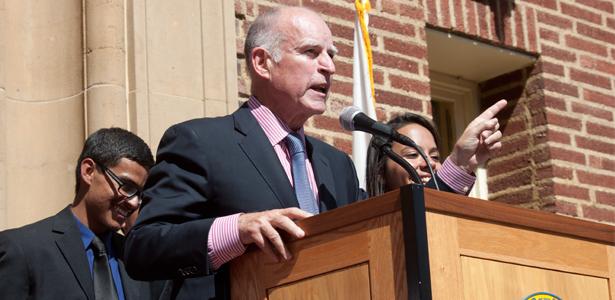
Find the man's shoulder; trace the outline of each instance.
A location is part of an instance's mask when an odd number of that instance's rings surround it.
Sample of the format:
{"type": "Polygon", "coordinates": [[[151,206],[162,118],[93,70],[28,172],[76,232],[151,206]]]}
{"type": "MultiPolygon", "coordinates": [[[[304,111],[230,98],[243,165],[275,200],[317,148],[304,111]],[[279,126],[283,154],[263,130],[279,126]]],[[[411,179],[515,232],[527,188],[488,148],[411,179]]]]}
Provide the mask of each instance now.
{"type": "Polygon", "coordinates": [[[0,232],[0,252],[9,251],[14,252],[14,254],[19,255],[18,253],[25,255],[39,251],[42,245],[47,245],[46,241],[52,237],[53,218],[57,216],[52,216],[42,220],[20,227],[7,230],[0,232]]]}
{"type": "Polygon", "coordinates": [[[344,152],[329,144],[319,139],[312,137],[306,135],[306,139],[313,149],[313,151],[323,153],[327,155],[331,155],[343,157],[347,157],[348,155],[344,152]]]}

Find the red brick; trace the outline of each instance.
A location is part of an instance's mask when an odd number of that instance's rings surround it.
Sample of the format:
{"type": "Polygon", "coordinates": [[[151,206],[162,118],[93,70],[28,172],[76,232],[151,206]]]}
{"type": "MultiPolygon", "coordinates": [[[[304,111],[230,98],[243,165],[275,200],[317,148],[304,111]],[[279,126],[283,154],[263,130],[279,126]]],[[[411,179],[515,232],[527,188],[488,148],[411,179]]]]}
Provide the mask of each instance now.
{"type": "Polygon", "coordinates": [[[606,89],[611,89],[611,79],[603,76],[571,68],[570,73],[570,78],[575,81],[581,82],[598,87],[606,89]]]}
{"type": "Polygon", "coordinates": [[[412,111],[422,111],[422,101],[409,96],[400,94],[394,92],[384,91],[376,88],[376,99],[377,103],[389,104],[390,105],[402,107],[412,111]]]}
{"type": "Polygon", "coordinates": [[[347,63],[342,61],[336,60],[335,63],[335,67],[336,71],[334,76],[338,78],[341,77],[346,77],[352,79],[353,73],[353,64],[351,63],[347,63]]]}
{"type": "Polygon", "coordinates": [[[579,164],[583,165],[586,163],[585,156],[582,152],[573,151],[553,146],[554,147],[550,147],[550,154],[552,159],[562,160],[579,164]]]}
{"type": "Polygon", "coordinates": [[[583,212],[583,216],[588,219],[590,219],[603,222],[608,222],[615,223],[615,210],[609,209],[600,208],[592,206],[583,206],[582,208],[583,212]]]}
{"type": "Polygon", "coordinates": [[[575,62],[576,60],[576,53],[574,52],[555,47],[544,44],[541,45],[542,51],[542,55],[549,57],[554,58],[561,61],[571,62],[575,62]]]}
{"type": "Polygon", "coordinates": [[[353,88],[352,83],[339,81],[334,79],[332,82],[331,89],[330,93],[337,93],[343,95],[349,96],[352,95],[352,90],[353,88]]]}
{"type": "Polygon", "coordinates": [[[615,107],[615,96],[603,94],[599,92],[593,91],[588,89],[584,89],[583,92],[583,98],[588,101],[603,104],[608,106],[615,107]]]}
{"type": "MultiPolygon", "coordinates": [[[[517,205],[531,202],[533,201],[532,196],[532,191],[531,187],[529,187],[524,189],[506,193],[496,197],[490,197],[491,202],[492,201],[509,204],[513,205],[517,205]]],[[[500,191],[494,189],[490,184],[488,189],[491,191],[500,191]]]]}
{"type": "MultiPolygon", "coordinates": [[[[516,44],[512,46],[517,47],[523,49],[527,49],[527,47],[523,25],[523,24],[527,23],[524,20],[524,14],[525,10],[518,9],[511,12],[514,14],[515,34],[516,40],[516,44]]],[[[510,18],[512,22],[512,18],[510,18]]]]}
{"type": "Polygon", "coordinates": [[[523,168],[527,168],[530,164],[531,158],[529,153],[523,153],[525,154],[515,156],[501,160],[495,161],[491,160],[488,164],[488,172],[489,176],[495,176],[519,170],[523,168]]]}
{"type": "Polygon", "coordinates": [[[564,67],[560,64],[551,63],[549,62],[541,61],[542,67],[542,69],[545,73],[559,76],[564,77],[565,75],[564,71],[564,67]]]}
{"type": "Polygon", "coordinates": [[[441,18],[440,16],[442,27],[449,28],[451,27],[451,22],[452,24],[451,17],[451,13],[448,1],[439,1],[440,5],[440,12],[441,18]]]}
{"type": "Polygon", "coordinates": [[[427,22],[433,25],[438,25],[438,21],[437,8],[436,0],[427,0],[423,3],[425,3],[425,9],[427,22]]]}
{"type": "Polygon", "coordinates": [[[547,107],[555,109],[562,111],[566,111],[566,105],[565,101],[560,98],[559,98],[546,95],[544,97],[544,103],[545,107],[547,107]]]}
{"type": "Polygon", "coordinates": [[[589,166],[593,168],[598,169],[609,171],[615,171],[615,160],[613,160],[606,158],[594,156],[590,156],[589,159],[589,166]]]}
{"type": "Polygon", "coordinates": [[[564,83],[550,79],[545,78],[544,81],[545,90],[551,91],[570,96],[574,97],[578,97],[579,93],[577,87],[574,85],[564,83]]]}
{"type": "Polygon", "coordinates": [[[615,206],[615,193],[611,193],[600,191],[596,191],[595,196],[596,194],[596,202],[600,204],[610,205],[611,206],[615,206]]]}
{"type": "Polygon", "coordinates": [[[611,44],[615,41],[615,34],[606,31],[599,28],[581,23],[577,23],[577,32],[582,35],[611,44]]]}
{"type": "Polygon", "coordinates": [[[343,139],[336,138],[335,140],[334,138],[333,146],[338,149],[346,153],[347,155],[351,155],[352,153],[352,141],[347,140],[343,139]]]}
{"type": "Polygon", "coordinates": [[[586,184],[608,188],[613,188],[615,185],[615,176],[606,175],[589,172],[584,171],[580,170],[577,170],[577,176],[580,182],[586,184]]]}
{"type": "Polygon", "coordinates": [[[376,84],[380,84],[380,85],[384,84],[384,75],[382,71],[377,70],[373,70],[374,83],[376,84]]]}
{"type": "MultiPolygon", "coordinates": [[[[612,126],[606,126],[594,123],[590,121],[587,121],[586,126],[587,132],[590,134],[599,136],[604,137],[612,138],[615,139],[615,128],[612,126]]],[[[614,147],[614,152],[612,153],[615,153],[615,149],[614,147]]]]}
{"type": "Polygon", "coordinates": [[[354,27],[351,27],[337,24],[333,23],[328,23],[329,28],[330,28],[333,35],[333,36],[347,40],[350,42],[354,41],[354,27]]]}
{"type": "MultiPolygon", "coordinates": [[[[513,153],[524,151],[528,149],[529,144],[527,135],[522,137],[516,137],[513,139],[502,139],[502,148],[499,153],[500,156],[504,156],[513,153]]],[[[505,127],[503,130],[504,136],[507,136],[505,127]]]]}
{"type": "Polygon", "coordinates": [[[339,6],[323,1],[319,1],[310,0],[306,1],[302,1],[304,6],[310,8],[319,13],[354,22],[355,16],[355,10],[354,5],[339,6]]]}
{"type": "Polygon", "coordinates": [[[615,18],[607,18],[607,26],[611,28],[611,29],[615,29],[615,18]]]}
{"type": "Polygon", "coordinates": [[[609,74],[615,76],[615,64],[611,62],[613,61],[601,60],[597,59],[587,56],[584,55],[580,57],[580,63],[582,67],[587,68],[609,74]]]}
{"type": "Polygon", "coordinates": [[[575,204],[559,200],[558,201],[550,202],[543,206],[542,209],[544,211],[549,212],[576,217],[578,216],[577,209],[577,205],[575,204]]]}
{"type": "Polygon", "coordinates": [[[549,8],[547,9],[557,10],[557,4],[555,0],[525,0],[524,2],[528,3],[532,3],[543,8],[549,8]]]}
{"type": "Polygon", "coordinates": [[[525,94],[528,96],[539,94],[541,95],[544,94],[544,87],[545,87],[543,78],[541,77],[536,77],[534,78],[529,79],[526,81],[525,90],[525,94]]]}
{"type": "Polygon", "coordinates": [[[596,54],[602,56],[608,56],[607,48],[603,45],[581,39],[571,35],[567,35],[565,38],[566,44],[567,46],[583,51],[596,54]]]}
{"type": "Polygon", "coordinates": [[[383,30],[392,32],[403,35],[407,37],[415,37],[415,29],[414,25],[401,23],[399,21],[374,15],[370,16],[369,23],[370,28],[375,28],[383,30]]]}
{"type": "Polygon", "coordinates": [[[493,180],[489,182],[488,186],[490,190],[500,191],[508,188],[515,187],[515,188],[524,186],[531,185],[532,181],[532,171],[528,166],[527,168],[521,169],[505,177],[493,180]]]}
{"type": "Polygon", "coordinates": [[[560,38],[559,33],[545,28],[540,28],[539,33],[540,38],[543,40],[547,40],[558,43],[560,42],[560,38]]]}
{"type": "Polygon", "coordinates": [[[570,134],[561,132],[551,129],[549,130],[548,131],[548,140],[554,142],[570,145],[571,143],[571,139],[570,134]]]}
{"type": "Polygon", "coordinates": [[[581,136],[576,136],[575,138],[577,146],[581,148],[595,151],[600,152],[606,154],[611,154],[615,153],[615,144],[586,138],[581,136]]]}
{"type": "Polygon", "coordinates": [[[539,12],[537,14],[537,19],[539,23],[546,24],[553,26],[559,29],[560,30],[572,29],[572,21],[569,19],[554,15],[549,13],[539,12]]]}
{"type": "Polygon", "coordinates": [[[485,39],[491,39],[488,29],[488,22],[489,22],[491,18],[489,16],[487,5],[477,1],[476,3],[477,9],[478,26],[479,36],[485,39]]]}
{"type": "Polygon", "coordinates": [[[421,81],[400,76],[392,75],[392,74],[388,76],[392,87],[397,89],[401,89],[406,91],[410,91],[422,95],[430,95],[430,85],[426,82],[421,81]]]}
{"type": "Polygon", "coordinates": [[[601,0],[575,0],[576,3],[582,5],[599,10],[600,11],[608,13],[614,13],[613,2],[610,0],[605,1],[601,0]]]}
{"type": "Polygon", "coordinates": [[[338,119],[327,116],[322,115],[318,115],[313,117],[313,127],[316,128],[321,129],[338,132],[345,132],[341,127],[338,119]]]}
{"type": "Polygon", "coordinates": [[[560,126],[561,127],[575,130],[580,131],[582,126],[582,122],[578,118],[561,115],[551,112],[547,112],[547,120],[550,125],[560,126]]]}
{"type": "Polygon", "coordinates": [[[466,13],[467,23],[467,32],[472,35],[477,35],[477,16],[475,2],[472,0],[464,0],[465,2],[466,13]]]}
{"type": "Polygon", "coordinates": [[[564,179],[572,179],[573,177],[573,170],[569,168],[558,166],[553,166],[553,175],[555,178],[564,179]]]}
{"type": "MultiPolygon", "coordinates": [[[[609,121],[613,121],[613,113],[611,110],[607,110],[577,103],[572,103],[572,111],[578,113],[584,114],[585,115],[589,115],[609,121]]],[[[615,132],[615,128],[611,128],[611,131],[615,132]]]]}
{"type": "Polygon", "coordinates": [[[338,53],[336,56],[351,58],[353,57],[353,47],[351,46],[339,43],[337,43],[336,46],[338,53]]]}
{"type": "Polygon", "coordinates": [[[459,31],[464,32],[466,28],[465,29],[464,22],[465,15],[463,12],[463,5],[460,3],[456,3],[454,6],[454,10],[455,24],[453,24],[453,28],[454,27],[459,31]]]}
{"type": "Polygon", "coordinates": [[[553,183],[553,186],[555,195],[573,198],[581,200],[589,201],[589,189],[567,184],[553,183]]]}
{"type": "Polygon", "coordinates": [[[528,130],[527,124],[525,119],[516,119],[514,120],[510,120],[506,122],[505,134],[508,135],[512,135],[528,130]]]}
{"type": "Polygon", "coordinates": [[[561,7],[561,12],[566,15],[570,16],[576,19],[581,19],[597,24],[602,24],[602,17],[598,14],[576,6],[565,4],[567,3],[560,3],[561,7]]]}
{"type": "Polygon", "coordinates": [[[400,2],[388,0],[389,1],[382,1],[382,8],[383,12],[391,14],[396,15],[407,17],[414,20],[424,20],[424,10],[420,7],[416,7],[404,4],[405,0],[400,2]]]}
{"type": "Polygon", "coordinates": [[[378,53],[378,55],[374,55],[373,58],[374,65],[377,65],[389,68],[396,69],[400,71],[416,74],[419,74],[419,66],[417,62],[410,60],[405,58],[397,57],[384,53],[378,53]]]}
{"type": "Polygon", "coordinates": [[[420,59],[425,59],[427,55],[426,46],[421,46],[389,38],[384,38],[384,45],[387,50],[402,54],[407,56],[414,57],[420,59]]]}

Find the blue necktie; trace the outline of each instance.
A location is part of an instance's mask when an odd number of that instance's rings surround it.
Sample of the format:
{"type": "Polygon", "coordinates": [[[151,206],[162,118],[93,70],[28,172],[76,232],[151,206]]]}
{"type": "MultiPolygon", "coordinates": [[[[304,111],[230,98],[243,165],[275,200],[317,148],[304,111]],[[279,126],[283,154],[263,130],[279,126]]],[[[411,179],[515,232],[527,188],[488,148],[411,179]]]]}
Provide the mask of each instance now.
{"type": "Polygon", "coordinates": [[[286,138],[288,149],[291,156],[291,166],[295,192],[300,208],[305,211],[309,212],[313,214],[318,214],[319,210],[317,205],[309,182],[305,160],[306,160],[306,156],[302,141],[295,133],[290,133],[286,138]]]}

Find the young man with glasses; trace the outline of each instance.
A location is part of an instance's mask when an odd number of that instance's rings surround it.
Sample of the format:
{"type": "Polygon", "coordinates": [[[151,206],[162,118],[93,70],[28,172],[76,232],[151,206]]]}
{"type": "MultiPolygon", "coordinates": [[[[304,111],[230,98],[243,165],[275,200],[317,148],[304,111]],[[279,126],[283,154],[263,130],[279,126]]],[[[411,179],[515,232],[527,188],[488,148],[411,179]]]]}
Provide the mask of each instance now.
{"type": "Polygon", "coordinates": [[[119,128],[99,129],[87,139],[76,166],[76,192],[73,203],[54,216],[20,228],[0,232],[0,290],[3,298],[10,299],[155,299],[150,283],[132,280],[125,272],[123,261],[124,237],[116,232],[125,227],[129,219],[136,214],[141,202],[141,192],[150,168],[154,163],[150,149],[138,136],[119,128]]]}

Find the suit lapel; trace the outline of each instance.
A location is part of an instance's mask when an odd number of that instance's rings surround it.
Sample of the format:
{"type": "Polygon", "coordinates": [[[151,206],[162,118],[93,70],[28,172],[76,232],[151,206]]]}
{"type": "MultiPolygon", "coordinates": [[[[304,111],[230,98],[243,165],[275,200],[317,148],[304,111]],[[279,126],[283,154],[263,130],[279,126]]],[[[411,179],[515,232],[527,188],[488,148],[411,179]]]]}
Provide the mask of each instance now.
{"type": "Polygon", "coordinates": [[[256,120],[251,114],[247,105],[243,105],[238,111],[233,114],[235,125],[235,129],[244,136],[239,142],[239,146],[267,184],[276,197],[282,207],[297,207],[299,206],[294,193],[284,170],[277,156],[263,130],[256,120]]]}
{"type": "Polygon", "coordinates": [[[313,138],[306,136],[306,140],[308,155],[312,164],[318,188],[319,197],[320,213],[337,207],[334,194],[335,196],[336,194],[333,174],[330,167],[328,158],[319,151],[314,151],[313,138]]]}
{"type": "Polygon", "coordinates": [[[57,246],[72,271],[78,282],[88,299],[94,299],[93,283],[85,251],[77,225],[69,207],[67,207],[54,217],[52,231],[56,237],[55,240],[57,246]]]}

